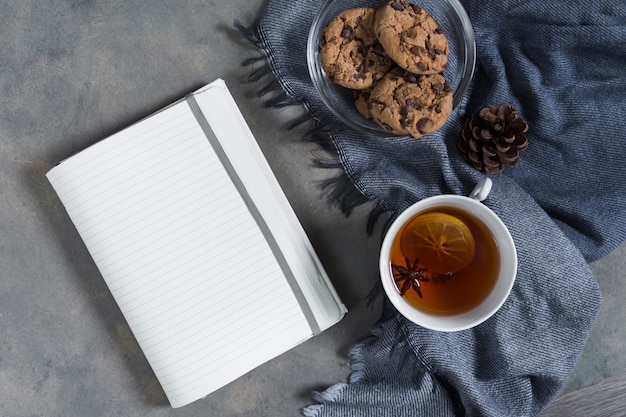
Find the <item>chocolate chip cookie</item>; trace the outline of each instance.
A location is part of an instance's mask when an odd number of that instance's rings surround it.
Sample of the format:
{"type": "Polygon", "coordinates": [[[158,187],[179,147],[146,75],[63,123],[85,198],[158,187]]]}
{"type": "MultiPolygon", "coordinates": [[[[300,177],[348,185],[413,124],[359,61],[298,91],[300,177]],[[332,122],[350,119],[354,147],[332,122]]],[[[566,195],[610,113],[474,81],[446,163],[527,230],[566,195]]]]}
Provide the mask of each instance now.
{"type": "Polygon", "coordinates": [[[389,132],[400,135],[409,135],[416,138],[435,131],[443,126],[452,111],[453,96],[450,86],[441,74],[416,75],[399,69],[395,69],[389,73],[375,85],[370,93],[369,102],[369,107],[373,120],[389,132]]]}
{"type": "Polygon", "coordinates": [[[449,48],[445,33],[433,17],[418,5],[410,3],[405,0],[392,0],[377,10],[374,21],[374,32],[388,55],[403,69],[418,74],[434,74],[442,72],[446,66],[449,48]]]}
{"type": "Polygon", "coordinates": [[[392,67],[393,62],[388,56],[374,34],[373,25],[376,9],[370,8],[356,8],[342,12],[333,19],[324,30],[320,38],[319,54],[321,66],[332,81],[344,87],[355,89],[364,89],[369,87],[383,76],[392,67]]]}

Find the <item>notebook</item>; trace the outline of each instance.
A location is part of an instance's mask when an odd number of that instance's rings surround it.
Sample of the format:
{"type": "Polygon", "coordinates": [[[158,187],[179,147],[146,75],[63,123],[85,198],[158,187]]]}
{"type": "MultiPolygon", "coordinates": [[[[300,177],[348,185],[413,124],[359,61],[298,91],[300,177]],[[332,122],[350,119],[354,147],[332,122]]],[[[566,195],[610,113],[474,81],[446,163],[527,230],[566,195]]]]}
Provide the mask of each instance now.
{"type": "Polygon", "coordinates": [[[340,321],[346,311],[304,231],[223,80],[218,79],[158,112],[62,161],[46,174],[92,257],[173,407],[179,407],[202,398],[267,361],[285,352],[340,321]]]}

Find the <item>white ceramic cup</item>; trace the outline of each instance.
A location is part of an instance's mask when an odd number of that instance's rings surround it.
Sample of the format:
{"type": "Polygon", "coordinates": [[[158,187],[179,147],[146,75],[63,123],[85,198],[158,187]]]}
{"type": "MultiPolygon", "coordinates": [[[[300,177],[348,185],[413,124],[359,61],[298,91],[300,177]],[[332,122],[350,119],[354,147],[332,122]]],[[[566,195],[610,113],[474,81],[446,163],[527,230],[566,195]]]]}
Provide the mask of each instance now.
{"type": "Polygon", "coordinates": [[[476,326],[491,317],[503,304],[509,295],[515,280],[517,269],[517,255],[515,245],[511,235],[507,228],[498,216],[489,208],[482,203],[491,190],[492,182],[486,176],[475,188],[469,197],[454,195],[439,195],[423,199],[406,209],[391,225],[384,239],[381,250],[379,266],[383,288],[392,303],[400,313],[413,322],[423,327],[434,330],[450,332],[463,330],[476,326]],[[405,223],[424,210],[438,206],[453,206],[466,211],[484,223],[491,232],[495,240],[500,258],[500,266],[494,287],[484,300],[474,308],[464,313],[453,315],[439,315],[423,311],[410,304],[400,293],[395,283],[390,264],[390,253],[393,241],[405,223]]]}

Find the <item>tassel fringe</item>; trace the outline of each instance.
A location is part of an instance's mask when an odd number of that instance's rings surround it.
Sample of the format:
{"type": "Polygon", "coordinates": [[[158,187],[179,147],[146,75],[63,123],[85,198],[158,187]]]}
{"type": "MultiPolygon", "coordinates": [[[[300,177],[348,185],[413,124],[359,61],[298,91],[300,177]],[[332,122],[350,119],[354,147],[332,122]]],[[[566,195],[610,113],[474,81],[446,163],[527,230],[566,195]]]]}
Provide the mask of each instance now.
{"type": "Polygon", "coordinates": [[[329,200],[335,204],[346,216],[350,216],[354,209],[370,201],[365,197],[356,189],[348,176],[344,174],[342,174],[320,182],[321,188],[328,193],[329,200]]]}
{"type": "Polygon", "coordinates": [[[255,27],[249,28],[244,26],[236,19],[233,26],[249,41],[256,46],[261,49],[261,40],[258,34],[258,32],[255,27]]]}
{"type": "MultiPolygon", "coordinates": [[[[255,82],[260,80],[270,73],[272,72],[268,64],[265,64],[248,75],[247,82],[255,82]]],[[[273,89],[277,88],[275,80],[269,84],[263,89],[264,93],[257,93],[257,96],[262,96],[267,92],[273,89]]]]}
{"type": "Polygon", "coordinates": [[[327,128],[324,127],[319,121],[315,120],[311,117],[312,124],[308,131],[302,135],[302,139],[305,141],[318,144],[322,149],[330,153],[335,155],[337,162],[339,162],[338,157],[337,149],[327,128]]]}

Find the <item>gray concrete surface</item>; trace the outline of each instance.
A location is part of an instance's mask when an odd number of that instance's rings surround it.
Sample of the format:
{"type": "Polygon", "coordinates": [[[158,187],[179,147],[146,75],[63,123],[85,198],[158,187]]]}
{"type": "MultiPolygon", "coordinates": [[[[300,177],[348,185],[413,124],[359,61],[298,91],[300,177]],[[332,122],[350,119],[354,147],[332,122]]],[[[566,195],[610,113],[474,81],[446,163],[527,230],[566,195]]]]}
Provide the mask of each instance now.
{"type": "MultiPolygon", "coordinates": [[[[265,3],[246,0],[221,1],[67,1],[0,0],[0,416],[298,416],[300,408],[311,402],[311,392],[345,380],[350,372],[347,354],[350,346],[366,336],[378,317],[380,307],[366,308],[364,297],[377,278],[378,237],[368,238],[363,231],[368,208],[363,206],[347,219],[325,202],[316,182],[333,174],[313,168],[310,163],[315,146],[299,141],[302,132],[284,128],[300,109],[265,110],[254,93],[265,81],[250,84],[245,81],[250,69],[239,65],[244,58],[257,55],[256,51],[231,28],[236,19],[246,26],[255,22],[265,3]],[[259,368],[203,400],[178,410],[172,410],[104,283],[44,175],[54,164],[219,76],[225,79],[350,312],[339,325],[259,368]]],[[[622,245],[616,252],[592,266],[604,291],[604,303],[588,344],[566,390],[575,391],[626,371],[624,280],[626,245],[622,245]]]]}

